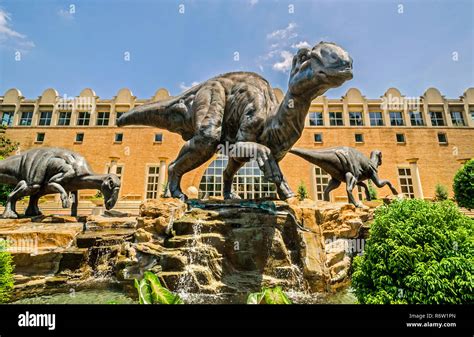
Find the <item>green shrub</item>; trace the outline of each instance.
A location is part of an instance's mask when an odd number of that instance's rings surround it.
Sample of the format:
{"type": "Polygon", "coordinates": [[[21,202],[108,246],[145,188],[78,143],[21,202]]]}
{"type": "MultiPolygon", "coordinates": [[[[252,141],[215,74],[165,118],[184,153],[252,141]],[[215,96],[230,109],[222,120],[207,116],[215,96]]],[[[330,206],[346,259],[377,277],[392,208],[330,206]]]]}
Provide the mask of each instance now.
{"type": "Polygon", "coordinates": [[[247,304],[292,304],[291,300],[287,296],[282,290],[279,286],[272,288],[264,288],[259,292],[249,294],[247,300],[247,304]]]}
{"type": "Polygon", "coordinates": [[[446,186],[440,184],[436,184],[435,189],[435,201],[442,201],[447,200],[449,196],[448,194],[448,190],[446,186]]]}
{"type": "Polygon", "coordinates": [[[376,188],[374,187],[372,182],[369,180],[368,184],[368,188],[369,194],[371,198],[371,200],[376,200],[377,198],[378,197],[376,188]]]}
{"type": "Polygon", "coordinates": [[[309,198],[309,194],[305,185],[303,181],[301,181],[299,186],[298,187],[297,192],[298,198],[301,202],[302,201],[305,199],[309,198]]]}
{"type": "Polygon", "coordinates": [[[464,207],[470,209],[474,209],[474,159],[472,159],[467,162],[464,165],[456,174],[454,178],[453,188],[454,196],[456,201],[460,207],[464,207]]]}
{"type": "Polygon", "coordinates": [[[13,286],[13,268],[12,257],[10,253],[6,250],[7,246],[5,240],[0,240],[0,303],[4,303],[8,301],[10,297],[13,286]]]}
{"type": "MultiPolygon", "coordinates": [[[[3,206],[5,206],[7,199],[8,195],[13,191],[14,187],[14,186],[9,185],[5,184],[0,184],[0,204],[3,206]]],[[[4,157],[0,155],[0,160],[3,160],[4,158],[4,157]]]]}
{"type": "Polygon", "coordinates": [[[473,239],[474,221],[461,213],[453,202],[445,201],[436,203],[417,199],[406,199],[378,208],[370,232],[370,236],[366,243],[363,255],[355,257],[353,266],[352,285],[359,302],[371,304],[406,303],[412,304],[417,303],[431,304],[448,303],[474,303],[474,243],[473,239]]]}
{"type": "Polygon", "coordinates": [[[13,191],[14,187],[14,186],[4,184],[0,184],[0,204],[3,206],[5,206],[9,194],[13,191]]]}

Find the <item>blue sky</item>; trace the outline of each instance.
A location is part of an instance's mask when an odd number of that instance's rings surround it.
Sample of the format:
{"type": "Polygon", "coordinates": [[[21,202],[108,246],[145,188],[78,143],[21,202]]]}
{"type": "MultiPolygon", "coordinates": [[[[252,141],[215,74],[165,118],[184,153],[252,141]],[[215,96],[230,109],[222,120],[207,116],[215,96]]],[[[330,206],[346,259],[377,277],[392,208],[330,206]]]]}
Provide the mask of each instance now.
{"type": "Polygon", "coordinates": [[[397,87],[407,96],[421,95],[428,87],[435,86],[447,97],[459,97],[467,87],[474,87],[474,1],[431,1],[427,0],[397,1],[301,1],[239,0],[229,1],[193,0],[171,1],[131,0],[72,0],[66,1],[0,0],[0,96],[9,88],[18,87],[26,97],[35,98],[46,88],[55,87],[61,95],[76,96],[85,87],[92,87],[100,97],[111,98],[121,87],[129,87],[135,95],[141,98],[150,98],[158,88],[165,87],[174,95],[193,84],[225,72],[240,70],[258,72],[268,79],[274,87],[287,88],[289,58],[301,45],[313,45],[321,40],[336,42],[349,51],[354,61],[354,79],[342,87],[328,92],[328,97],[340,97],[351,87],[358,87],[367,98],[378,98],[391,86],[397,87]],[[127,51],[131,59],[126,61],[127,51]]]}

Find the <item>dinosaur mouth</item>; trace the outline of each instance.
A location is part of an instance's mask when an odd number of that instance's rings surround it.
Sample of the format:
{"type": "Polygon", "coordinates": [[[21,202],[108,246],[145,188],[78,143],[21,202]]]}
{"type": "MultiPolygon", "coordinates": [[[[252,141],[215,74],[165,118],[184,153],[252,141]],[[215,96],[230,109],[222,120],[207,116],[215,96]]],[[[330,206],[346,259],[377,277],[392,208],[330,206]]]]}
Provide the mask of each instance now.
{"type": "Polygon", "coordinates": [[[352,67],[348,66],[349,67],[339,68],[331,68],[327,71],[320,70],[316,73],[318,74],[320,78],[326,79],[329,77],[341,76],[341,75],[345,77],[352,77],[352,67]]]}

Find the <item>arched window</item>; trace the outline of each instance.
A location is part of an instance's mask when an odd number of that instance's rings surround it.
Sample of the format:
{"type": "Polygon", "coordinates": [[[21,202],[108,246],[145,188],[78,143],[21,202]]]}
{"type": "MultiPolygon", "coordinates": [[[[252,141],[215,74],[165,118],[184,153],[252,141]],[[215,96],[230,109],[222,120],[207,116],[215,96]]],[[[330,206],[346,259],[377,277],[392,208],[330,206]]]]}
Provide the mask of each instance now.
{"type": "MultiPolygon", "coordinates": [[[[243,166],[234,177],[233,184],[234,191],[238,193],[241,198],[248,199],[256,199],[266,197],[277,198],[276,188],[274,184],[265,179],[256,161],[252,160],[243,166]]],[[[223,186],[222,175],[227,165],[228,160],[226,156],[219,155],[218,158],[211,163],[206,170],[201,180],[199,188],[199,197],[203,199],[213,196],[223,196],[223,186]]]]}

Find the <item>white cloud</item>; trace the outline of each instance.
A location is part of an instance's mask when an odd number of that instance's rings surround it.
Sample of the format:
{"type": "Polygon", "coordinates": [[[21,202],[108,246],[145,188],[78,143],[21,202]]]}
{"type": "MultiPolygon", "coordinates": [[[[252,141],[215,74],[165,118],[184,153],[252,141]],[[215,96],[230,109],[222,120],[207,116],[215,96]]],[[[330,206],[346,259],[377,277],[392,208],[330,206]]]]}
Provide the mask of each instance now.
{"type": "Polygon", "coordinates": [[[257,66],[263,73],[264,67],[270,67],[275,71],[286,73],[291,69],[293,57],[293,50],[305,47],[308,48],[312,48],[308,41],[300,38],[299,42],[295,42],[295,38],[299,37],[297,30],[297,23],[291,22],[284,28],[273,31],[266,35],[267,43],[267,49],[265,53],[257,58],[257,66]]]}
{"type": "Polygon", "coordinates": [[[295,49],[306,48],[307,48],[311,49],[311,45],[306,41],[301,41],[295,44],[291,44],[293,45],[291,47],[295,49]]]}
{"type": "Polygon", "coordinates": [[[293,54],[288,51],[284,50],[280,52],[280,54],[282,60],[273,64],[272,68],[277,71],[284,72],[286,72],[291,69],[293,57],[293,54]]]}
{"type": "Polygon", "coordinates": [[[289,23],[287,27],[283,29],[279,29],[267,34],[267,38],[270,39],[288,39],[295,38],[299,35],[295,32],[294,31],[297,25],[294,23],[289,23]]]}
{"type": "Polygon", "coordinates": [[[250,7],[251,6],[256,6],[254,5],[258,4],[259,0],[249,0],[250,7]]]}
{"type": "Polygon", "coordinates": [[[16,31],[12,28],[11,21],[11,15],[7,12],[0,8],[0,46],[15,49],[22,51],[26,51],[30,49],[36,47],[32,41],[28,40],[26,35],[16,31]]]}
{"type": "Polygon", "coordinates": [[[199,84],[201,82],[197,82],[196,81],[192,82],[189,86],[187,85],[183,82],[182,81],[179,85],[179,88],[184,91],[189,89],[199,84]]]}
{"type": "Polygon", "coordinates": [[[66,20],[73,20],[74,18],[74,17],[73,13],[69,10],[61,9],[59,9],[57,13],[60,17],[66,20]]]}

